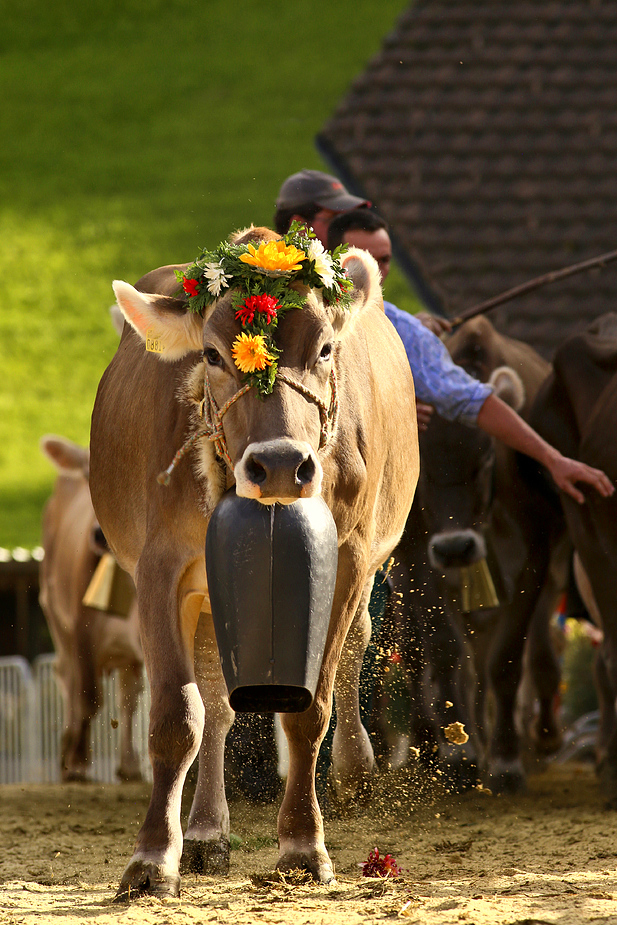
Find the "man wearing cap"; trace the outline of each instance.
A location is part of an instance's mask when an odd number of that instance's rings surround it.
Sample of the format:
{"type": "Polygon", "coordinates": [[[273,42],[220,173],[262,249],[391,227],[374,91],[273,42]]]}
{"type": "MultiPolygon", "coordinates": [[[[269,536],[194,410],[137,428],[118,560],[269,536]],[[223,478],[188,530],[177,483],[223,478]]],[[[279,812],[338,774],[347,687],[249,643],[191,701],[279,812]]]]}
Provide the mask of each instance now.
{"type": "Polygon", "coordinates": [[[349,193],[338,178],[315,170],[305,169],[285,179],[282,185],[277,199],[274,220],[275,229],[280,234],[285,234],[294,220],[309,225],[323,245],[327,247],[327,234],[330,221],[337,215],[363,206],[370,207],[371,203],[349,193]]]}
{"type": "MultiPolygon", "coordinates": [[[[492,389],[474,381],[470,383],[479,393],[473,396],[471,421],[512,448],[537,460],[548,469],[559,488],[582,504],[585,496],[575,486],[577,480],[593,484],[602,496],[609,497],[615,489],[603,472],[593,469],[575,460],[565,457],[548,444],[507,405],[495,396],[492,389]]],[[[337,178],[318,171],[305,169],[284,180],[277,200],[274,221],[278,234],[286,234],[293,219],[310,225],[326,249],[334,244],[333,240],[328,241],[329,226],[335,216],[361,208],[370,208],[371,203],[351,195],[337,178]]],[[[451,361],[444,348],[436,338],[429,337],[429,342],[441,350],[441,354],[421,348],[418,352],[417,362],[412,362],[412,370],[417,377],[423,365],[435,364],[434,376],[443,377],[444,359],[456,371],[461,372],[451,361]]],[[[402,337],[409,357],[410,350],[406,340],[413,342],[418,336],[418,319],[427,329],[436,333],[427,319],[408,316],[405,321],[411,330],[402,337]]],[[[419,427],[424,430],[430,418],[430,405],[418,401],[419,427]]],[[[408,314],[396,309],[397,319],[391,318],[400,334],[400,321],[408,314]]],[[[347,234],[341,234],[341,240],[352,243],[347,234]]],[[[367,241],[363,239],[360,245],[367,250],[367,241]]],[[[428,340],[423,336],[420,342],[425,346],[428,340]]],[[[462,420],[462,414],[451,414],[462,420]]],[[[446,321],[443,328],[450,328],[446,321]]]]}
{"type": "MultiPolygon", "coordinates": [[[[285,234],[294,220],[310,226],[321,243],[328,249],[328,231],[330,223],[333,219],[361,208],[365,211],[371,208],[371,203],[349,193],[341,182],[335,177],[316,170],[305,169],[286,178],[280,189],[274,217],[274,227],[279,234],[285,234]]],[[[437,335],[450,330],[450,323],[445,319],[439,318],[427,312],[420,312],[417,316],[418,320],[437,335]]]]}

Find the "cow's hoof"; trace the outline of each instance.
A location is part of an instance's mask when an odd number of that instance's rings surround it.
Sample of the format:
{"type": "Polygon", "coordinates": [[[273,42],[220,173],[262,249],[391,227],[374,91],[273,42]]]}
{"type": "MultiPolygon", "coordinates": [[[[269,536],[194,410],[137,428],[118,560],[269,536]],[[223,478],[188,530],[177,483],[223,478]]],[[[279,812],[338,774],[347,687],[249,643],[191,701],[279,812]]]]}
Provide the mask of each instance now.
{"type": "Polygon", "coordinates": [[[304,871],[310,874],[315,882],[325,884],[332,884],[335,880],[334,868],[326,851],[315,850],[311,852],[295,852],[284,855],[277,861],[276,870],[286,873],[298,870],[304,871]]]}
{"type": "Polygon", "coordinates": [[[187,873],[222,876],[229,875],[230,859],[230,840],[221,836],[219,840],[205,841],[185,838],[180,865],[181,873],[187,873]]]}
{"type": "Polygon", "coordinates": [[[157,869],[156,865],[145,865],[139,861],[134,864],[130,864],[124,874],[120,885],[114,899],[114,903],[128,903],[145,895],[152,895],[158,898],[175,898],[179,896],[181,879],[179,874],[164,875],[157,869]]]}
{"type": "Polygon", "coordinates": [[[527,782],[525,773],[519,760],[512,761],[499,761],[492,763],[489,778],[489,786],[493,793],[505,795],[510,794],[516,794],[525,792],[527,788],[527,782]]]}

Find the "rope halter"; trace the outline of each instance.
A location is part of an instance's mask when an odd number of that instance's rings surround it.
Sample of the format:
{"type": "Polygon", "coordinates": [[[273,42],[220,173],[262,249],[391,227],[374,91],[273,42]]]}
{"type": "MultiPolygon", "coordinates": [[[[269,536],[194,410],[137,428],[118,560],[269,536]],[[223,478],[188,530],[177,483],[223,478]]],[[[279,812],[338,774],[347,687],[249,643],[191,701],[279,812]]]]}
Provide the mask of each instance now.
{"type": "MultiPolygon", "coordinates": [[[[216,456],[225,462],[232,473],[234,466],[228,451],[223,426],[223,417],[232,405],[254,386],[250,384],[243,385],[219,410],[212,394],[207,373],[204,377],[204,397],[199,404],[199,414],[202,424],[184,443],[175,455],[170,465],[157,476],[157,481],[164,486],[169,485],[173,470],[194,444],[200,439],[205,438],[213,443],[216,456]]],[[[333,364],[330,373],[329,380],[331,391],[330,402],[328,406],[316,393],[296,380],[282,373],[277,374],[276,381],[284,383],[299,392],[318,406],[320,417],[320,432],[319,451],[323,450],[330,441],[337,427],[339,409],[337,377],[333,364]]]]}

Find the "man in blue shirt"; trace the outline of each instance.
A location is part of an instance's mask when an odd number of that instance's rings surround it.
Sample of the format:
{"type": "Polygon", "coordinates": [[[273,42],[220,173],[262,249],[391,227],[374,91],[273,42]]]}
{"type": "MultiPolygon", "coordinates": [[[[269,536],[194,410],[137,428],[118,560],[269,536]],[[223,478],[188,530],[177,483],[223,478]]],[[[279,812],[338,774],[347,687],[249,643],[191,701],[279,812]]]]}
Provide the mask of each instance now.
{"type": "MultiPolygon", "coordinates": [[[[426,430],[434,407],[443,418],[482,428],[514,449],[535,459],[548,469],[558,487],[581,504],[585,498],[576,485],[577,481],[588,483],[604,497],[612,495],[615,488],[603,472],[564,456],[540,437],[513,409],[494,394],[492,387],[473,378],[453,362],[446,348],[434,331],[450,329],[449,322],[431,318],[428,324],[384,301],[384,310],[401,338],[410,363],[416,388],[419,430],[426,430]]],[[[374,256],[384,279],[390,269],[391,245],[386,222],[373,211],[364,206],[332,218],[328,226],[327,247],[332,250],[343,242],[366,250],[374,256]]]]}

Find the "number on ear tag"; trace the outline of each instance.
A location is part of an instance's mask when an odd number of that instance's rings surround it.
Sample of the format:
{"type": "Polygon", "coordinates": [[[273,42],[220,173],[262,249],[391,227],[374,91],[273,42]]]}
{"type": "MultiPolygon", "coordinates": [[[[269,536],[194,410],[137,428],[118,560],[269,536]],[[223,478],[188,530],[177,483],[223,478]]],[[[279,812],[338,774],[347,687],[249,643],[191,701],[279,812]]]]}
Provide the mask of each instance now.
{"type": "Polygon", "coordinates": [[[161,339],[154,337],[151,328],[146,333],[146,351],[159,354],[165,353],[165,346],[161,339]]]}

